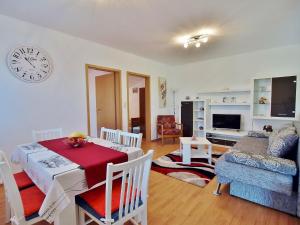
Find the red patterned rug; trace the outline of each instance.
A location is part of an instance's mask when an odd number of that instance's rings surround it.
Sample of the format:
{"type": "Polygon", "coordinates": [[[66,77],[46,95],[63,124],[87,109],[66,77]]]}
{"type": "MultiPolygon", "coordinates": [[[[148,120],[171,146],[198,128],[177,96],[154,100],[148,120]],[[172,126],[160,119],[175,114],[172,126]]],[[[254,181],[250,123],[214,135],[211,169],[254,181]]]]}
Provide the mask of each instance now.
{"type": "Polygon", "coordinates": [[[163,174],[180,180],[186,182],[202,187],[206,186],[211,180],[215,176],[214,167],[216,161],[223,153],[213,152],[212,159],[212,166],[208,163],[207,159],[199,159],[193,158],[191,165],[187,165],[182,163],[182,158],[178,150],[168,154],[157,159],[152,161],[152,170],[163,174]]]}

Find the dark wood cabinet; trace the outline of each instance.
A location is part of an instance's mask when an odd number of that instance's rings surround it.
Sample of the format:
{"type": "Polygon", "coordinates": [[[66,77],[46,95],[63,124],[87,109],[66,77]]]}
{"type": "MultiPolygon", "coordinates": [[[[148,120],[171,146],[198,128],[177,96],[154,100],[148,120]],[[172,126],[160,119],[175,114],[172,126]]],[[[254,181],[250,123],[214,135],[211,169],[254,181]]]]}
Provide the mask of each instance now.
{"type": "Polygon", "coordinates": [[[271,116],[274,117],[295,117],[296,97],[296,93],[297,77],[295,76],[290,76],[286,77],[280,77],[272,78],[272,86],[271,107],[271,116]]]}
{"type": "Polygon", "coordinates": [[[184,102],[181,102],[181,122],[183,125],[183,136],[185,137],[189,137],[193,136],[193,102],[186,101],[182,101],[184,102]]]}

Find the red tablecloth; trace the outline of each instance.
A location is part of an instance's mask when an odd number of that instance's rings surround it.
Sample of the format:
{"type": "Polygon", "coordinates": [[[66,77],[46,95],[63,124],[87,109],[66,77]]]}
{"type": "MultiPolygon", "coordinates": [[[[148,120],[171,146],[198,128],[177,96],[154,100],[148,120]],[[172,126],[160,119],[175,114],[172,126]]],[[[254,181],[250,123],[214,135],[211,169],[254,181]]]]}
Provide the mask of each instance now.
{"type": "Polygon", "coordinates": [[[98,183],[106,179],[106,170],[107,164],[111,162],[115,164],[124,162],[128,161],[128,154],[114,150],[103,146],[97,145],[93,143],[86,143],[81,147],[77,148],[73,148],[68,144],[66,138],[62,138],[58,139],[50,140],[40,142],[38,143],[51,150],[79,165],[85,170],[86,179],[89,188],[98,183]]]}

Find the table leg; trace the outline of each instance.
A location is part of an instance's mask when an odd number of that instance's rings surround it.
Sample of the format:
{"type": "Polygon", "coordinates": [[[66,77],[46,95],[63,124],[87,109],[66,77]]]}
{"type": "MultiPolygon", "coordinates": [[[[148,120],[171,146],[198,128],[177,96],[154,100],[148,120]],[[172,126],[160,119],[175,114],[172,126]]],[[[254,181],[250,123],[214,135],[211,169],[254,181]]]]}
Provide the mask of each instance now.
{"type": "Polygon", "coordinates": [[[55,220],[54,223],[54,225],[76,225],[77,223],[76,205],[75,204],[75,197],[74,197],[68,207],[65,208],[55,220]]]}
{"type": "Polygon", "coordinates": [[[191,164],[191,145],[189,144],[182,144],[182,149],[183,159],[183,163],[186,164],[191,164]]]}
{"type": "Polygon", "coordinates": [[[208,160],[209,164],[212,164],[212,145],[208,145],[208,153],[209,157],[208,160]]]}

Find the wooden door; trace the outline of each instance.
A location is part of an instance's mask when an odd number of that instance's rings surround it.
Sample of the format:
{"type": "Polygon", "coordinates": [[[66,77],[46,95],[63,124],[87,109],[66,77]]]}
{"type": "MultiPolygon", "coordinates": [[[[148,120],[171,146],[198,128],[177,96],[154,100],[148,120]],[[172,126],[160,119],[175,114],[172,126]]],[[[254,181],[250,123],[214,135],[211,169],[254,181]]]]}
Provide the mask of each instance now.
{"type": "Polygon", "coordinates": [[[116,129],[116,97],[115,92],[116,94],[115,85],[115,76],[112,72],[112,74],[98,76],[95,78],[96,92],[96,98],[97,130],[99,136],[100,128],[103,127],[109,128],[113,129],[116,129]]]}
{"type": "Polygon", "coordinates": [[[144,138],[145,136],[145,120],[146,108],[145,99],[146,101],[145,96],[145,88],[139,88],[139,101],[140,105],[139,103],[140,120],[140,131],[143,135],[144,138]]]}

